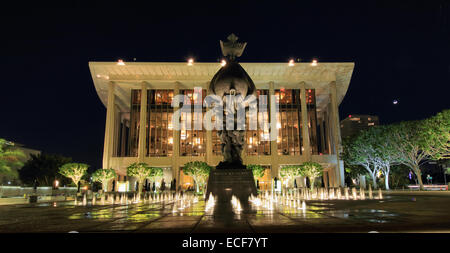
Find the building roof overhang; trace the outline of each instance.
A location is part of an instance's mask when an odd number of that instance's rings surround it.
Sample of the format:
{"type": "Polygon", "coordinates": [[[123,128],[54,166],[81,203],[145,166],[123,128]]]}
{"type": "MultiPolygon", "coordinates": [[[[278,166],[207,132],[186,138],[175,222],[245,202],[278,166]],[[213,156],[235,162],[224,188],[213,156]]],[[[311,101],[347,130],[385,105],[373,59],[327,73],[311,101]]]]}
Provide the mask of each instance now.
{"type": "MultiPolygon", "coordinates": [[[[222,67],[219,62],[206,63],[204,62],[196,62],[192,66],[188,66],[186,62],[125,62],[125,65],[120,65],[116,62],[89,62],[89,66],[96,91],[101,101],[106,107],[107,103],[108,83],[113,82],[117,84],[116,95],[118,98],[118,106],[123,109],[129,107],[129,96],[132,89],[140,89],[143,81],[152,89],[173,89],[176,83],[180,89],[187,89],[200,86],[206,89],[215,73],[222,67]]],[[[316,89],[317,99],[319,105],[321,101],[328,99],[329,89],[329,85],[332,81],[336,82],[338,102],[341,103],[347,91],[351,78],[354,67],[354,62],[336,63],[320,63],[316,66],[313,66],[309,63],[297,63],[293,66],[289,66],[288,63],[254,63],[240,62],[241,65],[246,71],[252,79],[258,89],[268,89],[270,83],[273,82],[275,89],[284,88],[290,89],[299,88],[301,83],[304,82],[307,89],[316,89]]]]}

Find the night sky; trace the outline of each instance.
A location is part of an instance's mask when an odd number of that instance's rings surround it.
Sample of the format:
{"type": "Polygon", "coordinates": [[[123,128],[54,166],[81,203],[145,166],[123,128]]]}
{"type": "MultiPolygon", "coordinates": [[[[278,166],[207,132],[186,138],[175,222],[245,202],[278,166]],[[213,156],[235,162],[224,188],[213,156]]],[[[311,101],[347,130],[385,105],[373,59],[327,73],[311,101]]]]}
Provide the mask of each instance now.
{"type": "Polygon", "coordinates": [[[341,120],[349,114],[367,114],[378,115],[382,124],[428,117],[450,107],[450,4],[445,1],[431,1],[398,3],[367,1],[363,3],[323,3],[309,4],[272,1],[265,3],[221,1],[214,5],[194,4],[189,0],[186,4],[169,3],[164,7],[160,3],[147,6],[130,6],[112,3],[66,6],[53,6],[24,9],[17,7],[3,8],[0,15],[1,37],[1,89],[0,93],[1,111],[0,137],[46,152],[62,154],[100,169],[102,156],[106,110],[96,94],[88,66],[88,61],[116,61],[121,58],[127,61],[163,61],[184,62],[189,57],[194,57],[197,62],[215,62],[221,57],[219,42],[233,32],[248,44],[240,62],[287,62],[291,58],[299,58],[305,63],[316,57],[321,62],[355,62],[355,67],[348,91],[340,108],[341,120]],[[395,99],[400,102],[396,105],[392,104],[395,99]]]}

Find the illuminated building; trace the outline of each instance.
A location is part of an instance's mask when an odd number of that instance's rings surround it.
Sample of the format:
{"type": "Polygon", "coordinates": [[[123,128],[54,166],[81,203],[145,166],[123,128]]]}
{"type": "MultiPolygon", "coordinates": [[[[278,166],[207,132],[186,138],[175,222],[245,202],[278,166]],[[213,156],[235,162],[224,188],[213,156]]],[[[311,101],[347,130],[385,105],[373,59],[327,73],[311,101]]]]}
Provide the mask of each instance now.
{"type": "MultiPolygon", "coordinates": [[[[196,62],[192,64],[164,62],[124,62],[123,66],[114,62],[90,62],[89,66],[96,90],[101,100],[107,109],[103,161],[103,168],[114,168],[118,174],[117,181],[131,181],[126,176],[126,167],[134,162],[144,162],[153,167],[165,168],[165,180],[168,184],[175,178],[178,186],[185,187],[193,183],[191,179],[183,174],[180,168],[189,161],[204,161],[213,166],[217,165],[222,159],[220,141],[217,135],[217,130],[175,130],[170,121],[175,110],[170,105],[175,94],[186,94],[191,103],[195,100],[194,87],[203,87],[203,97],[207,96],[207,88],[213,75],[222,67],[220,62],[212,63],[196,62]]],[[[278,137],[272,141],[268,139],[270,129],[247,130],[246,135],[247,142],[243,154],[244,164],[260,164],[268,167],[266,175],[259,180],[261,188],[270,188],[272,179],[279,176],[279,167],[285,165],[300,164],[306,161],[320,162],[325,168],[323,179],[324,184],[330,187],[344,186],[344,171],[343,164],[336,152],[340,146],[340,134],[338,106],[346,94],[355,63],[321,63],[313,66],[309,63],[296,63],[293,67],[285,63],[240,63],[254,81],[260,95],[268,95],[268,100],[260,99],[259,103],[271,104],[270,95],[274,95],[279,104],[280,112],[276,120],[271,123],[272,107],[268,106],[269,112],[258,112],[258,120],[278,131],[278,137]]],[[[208,109],[204,107],[201,113],[181,116],[182,121],[192,116],[192,122],[201,120],[208,109]]],[[[297,180],[300,186],[303,180],[297,180]]]]}
{"type": "Polygon", "coordinates": [[[362,130],[368,129],[369,128],[373,126],[379,125],[379,120],[378,116],[366,115],[354,115],[352,114],[340,122],[341,130],[341,134],[343,139],[349,137],[351,137],[357,134],[362,130]]]}

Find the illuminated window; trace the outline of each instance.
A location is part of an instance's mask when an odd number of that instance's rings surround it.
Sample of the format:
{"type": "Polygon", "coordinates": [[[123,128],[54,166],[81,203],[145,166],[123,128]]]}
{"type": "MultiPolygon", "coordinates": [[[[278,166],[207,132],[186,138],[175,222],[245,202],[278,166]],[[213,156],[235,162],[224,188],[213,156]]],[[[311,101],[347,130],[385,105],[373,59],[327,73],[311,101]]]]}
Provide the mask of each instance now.
{"type": "Polygon", "coordinates": [[[372,123],[368,123],[368,126],[374,126],[375,124],[373,121],[372,123]]]}
{"type": "Polygon", "coordinates": [[[206,90],[202,90],[202,97],[197,97],[197,95],[192,88],[189,90],[181,90],[181,94],[186,95],[185,101],[183,103],[191,106],[191,112],[182,112],[181,115],[180,146],[180,156],[204,156],[206,152],[206,130],[202,123],[202,130],[194,130],[194,122],[202,122],[203,118],[203,113],[206,113],[206,108],[201,105],[203,101],[206,96],[206,90]],[[194,106],[198,106],[202,108],[199,113],[194,112],[194,106]],[[188,125],[190,121],[190,130],[188,125]]]}
{"type": "Polygon", "coordinates": [[[147,150],[146,151],[147,156],[171,156],[173,153],[173,133],[171,123],[173,112],[173,108],[170,106],[173,98],[173,90],[148,90],[147,111],[147,120],[146,130],[147,134],[146,143],[147,150]]]}
{"type": "Polygon", "coordinates": [[[300,128],[301,124],[301,113],[300,94],[300,90],[284,89],[275,90],[275,97],[278,101],[280,110],[277,118],[278,138],[277,136],[278,151],[277,151],[279,155],[301,155],[301,132],[300,128]]]}
{"type": "Polygon", "coordinates": [[[256,130],[249,130],[249,115],[247,112],[246,119],[246,154],[250,156],[253,155],[270,155],[269,117],[269,102],[268,104],[269,96],[269,90],[257,90],[257,96],[259,100],[258,103],[263,105],[267,108],[267,112],[258,112],[257,118],[258,122],[256,130]],[[261,97],[261,95],[265,95],[265,97],[261,97]],[[265,127],[261,128],[262,124],[265,127]]]}

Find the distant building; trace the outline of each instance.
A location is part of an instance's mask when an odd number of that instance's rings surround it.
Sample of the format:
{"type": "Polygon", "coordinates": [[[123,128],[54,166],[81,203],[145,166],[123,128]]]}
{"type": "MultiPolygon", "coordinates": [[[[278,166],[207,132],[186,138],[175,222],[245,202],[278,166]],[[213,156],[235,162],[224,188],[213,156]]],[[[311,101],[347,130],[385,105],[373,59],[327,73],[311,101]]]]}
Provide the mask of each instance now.
{"type": "Polygon", "coordinates": [[[362,130],[368,129],[369,128],[373,126],[379,125],[379,120],[378,116],[368,115],[354,115],[352,114],[340,122],[341,131],[341,135],[342,139],[353,136],[357,134],[362,130]]]}

